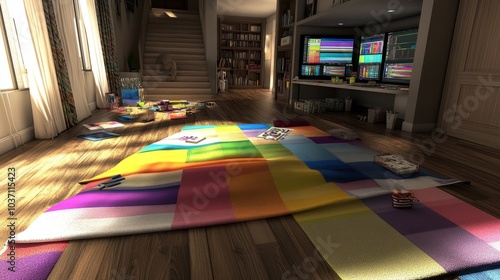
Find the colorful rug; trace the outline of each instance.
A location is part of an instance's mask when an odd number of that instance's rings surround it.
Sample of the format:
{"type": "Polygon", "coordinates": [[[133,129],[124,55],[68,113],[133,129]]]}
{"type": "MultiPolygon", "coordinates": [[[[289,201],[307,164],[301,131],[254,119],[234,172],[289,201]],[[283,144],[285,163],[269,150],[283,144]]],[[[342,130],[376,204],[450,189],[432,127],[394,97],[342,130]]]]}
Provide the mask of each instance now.
{"type": "Polygon", "coordinates": [[[9,271],[10,247],[2,255],[0,279],[44,279],[64,250],[68,240],[83,239],[161,231],[237,222],[296,213],[295,217],[335,271],[345,278],[358,279],[362,276],[380,275],[399,278],[425,277],[500,262],[500,221],[448,195],[434,187],[457,182],[433,175],[423,170],[410,176],[397,176],[372,161],[377,153],[357,141],[343,141],[311,126],[294,127],[292,133],[279,142],[256,137],[270,127],[266,124],[241,124],[241,125],[195,126],[185,127],[182,132],[147,146],[137,153],[128,157],[111,169],[93,178],[83,181],[86,185],[80,193],[51,207],[23,232],[15,236],[15,275],[9,271]],[[420,200],[412,209],[400,210],[392,208],[389,193],[395,188],[403,188],[414,191],[420,200]],[[204,140],[196,144],[181,140],[192,134],[206,136],[204,140]],[[123,177],[115,184],[109,184],[109,180],[119,174],[123,177]],[[457,215],[457,209],[472,214],[457,215]],[[336,245],[321,250],[329,242],[336,245]]]}

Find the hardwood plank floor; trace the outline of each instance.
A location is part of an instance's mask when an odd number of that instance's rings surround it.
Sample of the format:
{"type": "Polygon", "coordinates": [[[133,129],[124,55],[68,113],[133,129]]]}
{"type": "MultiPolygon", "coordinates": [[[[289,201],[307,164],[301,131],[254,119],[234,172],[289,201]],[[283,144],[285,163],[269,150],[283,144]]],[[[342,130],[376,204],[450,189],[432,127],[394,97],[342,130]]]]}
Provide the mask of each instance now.
{"type": "MultiPolygon", "coordinates": [[[[4,176],[0,179],[3,186],[7,183],[7,167],[15,167],[17,171],[16,185],[18,232],[22,231],[40,214],[54,204],[79,192],[82,186],[76,182],[98,174],[116,165],[119,161],[151,143],[181,130],[184,125],[192,125],[270,122],[275,119],[303,118],[320,129],[346,128],[357,132],[365,144],[381,153],[396,153],[408,156],[421,156],[423,168],[440,175],[462,179],[471,183],[450,187],[442,187],[448,192],[500,218],[500,151],[451,137],[444,141],[433,139],[430,133],[411,134],[397,130],[387,130],[384,125],[358,121],[351,113],[328,113],[316,115],[306,115],[275,102],[270,92],[265,90],[233,90],[222,94],[215,101],[215,105],[191,115],[187,119],[171,121],[161,118],[149,123],[132,123],[122,128],[114,129],[121,137],[99,142],[84,141],[75,135],[90,132],[81,125],[67,130],[53,140],[33,140],[14,150],[0,156],[0,167],[4,176]]],[[[314,247],[290,215],[264,220],[235,224],[138,235],[71,241],[49,277],[52,279],[275,279],[295,277],[299,279],[340,279],[325,262],[317,259],[314,247]]],[[[87,119],[84,123],[116,119],[116,114],[100,109],[87,119]]],[[[7,237],[7,227],[0,227],[0,236],[7,237]]],[[[0,218],[6,220],[8,212],[0,210],[0,218]]],[[[5,187],[1,200],[5,206],[7,197],[5,187]]]]}

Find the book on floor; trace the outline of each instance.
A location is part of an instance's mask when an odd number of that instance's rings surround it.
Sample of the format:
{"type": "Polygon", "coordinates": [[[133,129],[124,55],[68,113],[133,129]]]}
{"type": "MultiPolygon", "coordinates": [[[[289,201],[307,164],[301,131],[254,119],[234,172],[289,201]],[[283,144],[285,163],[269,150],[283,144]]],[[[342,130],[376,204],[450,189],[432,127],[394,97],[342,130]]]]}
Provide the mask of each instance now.
{"type": "Polygon", "coordinates": [[[106,131],[97,131],[99,132],[94,132],[89,134],[85,134],[77,135],[77,137],[82,138],[88,140],[94,141],[98,141],[102,140],[117,137],[121,135],[114,133],[106,131]]]}
{"type": "Polygon", "coordinates": [[[259,138],[263,138],[267,140],[276,140],[276,141],[280,140],[284,138],[290,133],[292,132],[292,129],[280,127],[272,127],[256,136],[259,138]]]}
{"type": "Polygon", "coordinates": [[[124,124],[114,121],[106,121],[104,122],[100,122],[83,124],[83,126],[91,130],[107,129],[112,128],[120,127],[124,126],[124,124]]]}
{"type": "Polygon", "coordinates": [[[181,140],[183,140],[187,143],[198,143],[206,139],[206,137],[202,135],[187,135],[182,137],[181,136],[181,140]]]}
{"type": "Polygon", "coordinates": [[[406,159],[400,155],[388,154],[379,155],[375,156],[374,161],[389,170],[398,175],[409,175],[418,172],[420,166],[411,162],[406,159]]]}

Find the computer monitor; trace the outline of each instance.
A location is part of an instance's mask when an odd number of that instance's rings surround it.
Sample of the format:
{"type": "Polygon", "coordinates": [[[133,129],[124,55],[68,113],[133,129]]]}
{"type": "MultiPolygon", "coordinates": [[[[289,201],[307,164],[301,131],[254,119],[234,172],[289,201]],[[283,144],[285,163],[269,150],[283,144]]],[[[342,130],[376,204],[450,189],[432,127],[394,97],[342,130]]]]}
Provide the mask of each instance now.
{"type": "Polygon", "coordinates": [[[315,35],[303,35],[301,39],[300,68],[300,73],[298,77],[308,79],[328,79],[335,76],[341,77],[345,77],[345,66],[352,63],[353,59],[354,41],[354,37],[323,36],[315,35]]]}
{"type": "Polygon", "coordinates": [[[384,69],[382,81],[402,84],[408,84],[410,83],[413,67],[413,63],[416,47],[418,32],[418,28],[394,32],[389,32],[387,35],[387,45],[385,55],[384,69]]]}
{"type": "Polygon", "coordinates": [[[384,50],[385,37],[385,33],[369,36],[365,36],[361,37],[360,45],[360,49],[358,63],[358,80],[374,80],[378,81],[381,77],[381,72],[383,60],[384,50]]]}

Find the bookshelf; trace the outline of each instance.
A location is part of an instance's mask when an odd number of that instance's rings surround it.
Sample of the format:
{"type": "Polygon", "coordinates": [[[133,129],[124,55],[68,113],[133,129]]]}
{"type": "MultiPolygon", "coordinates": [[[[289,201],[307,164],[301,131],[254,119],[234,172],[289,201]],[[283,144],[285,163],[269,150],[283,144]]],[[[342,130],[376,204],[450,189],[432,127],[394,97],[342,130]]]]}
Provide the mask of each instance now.
{"type": "Polygon", "coordinates": [[[263,49],[265,36],[263,35],[264,29],[264,20],[260,19],[220,17],[219,20],[219,59],[218,70],[226,73],[225,77],[229,88],[262,88],[263,66],[264,53],[263,49]]]}
{"type": "Polygon", "coordinates": [[[291,86],[293,63],[293,47],[294,31],[296,16],[296,0],[277,0],[277,7],[276,30],[277,39],[276,40],[276,53],[275,76],[275,90],[276,100],[281,103],[288,103],[291,86]]]}

